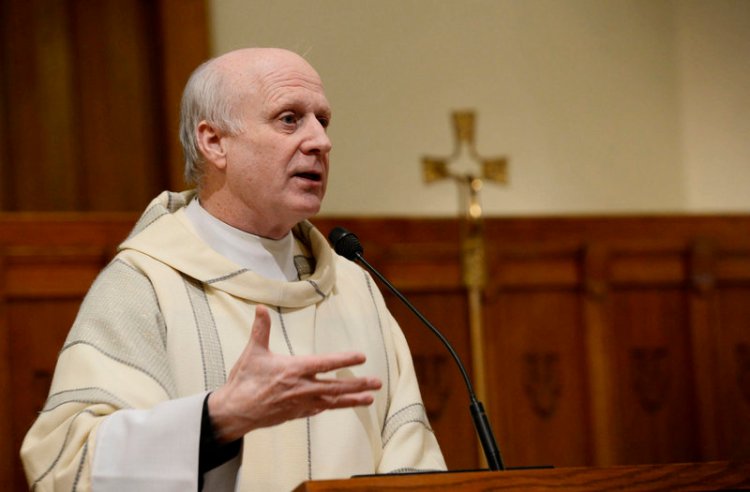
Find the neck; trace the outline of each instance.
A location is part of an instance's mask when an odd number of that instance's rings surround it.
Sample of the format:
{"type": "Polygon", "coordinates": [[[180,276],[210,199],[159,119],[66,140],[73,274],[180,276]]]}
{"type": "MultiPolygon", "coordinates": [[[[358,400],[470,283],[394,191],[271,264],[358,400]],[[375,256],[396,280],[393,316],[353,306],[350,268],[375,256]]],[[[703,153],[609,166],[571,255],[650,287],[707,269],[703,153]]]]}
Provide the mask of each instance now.
{"type": "Polygon", "coordinates": [[[277,240],[287,236],[295,224],[279,223],[279,216],[271,217],[267,214],[261,214],[254,210],[241,204],[238,205],[232,195],[218,190],[211,192],[202,189],[199,195],[200,204],[207,212],[221,221],[239,230],[264,238],[277,240]]]}

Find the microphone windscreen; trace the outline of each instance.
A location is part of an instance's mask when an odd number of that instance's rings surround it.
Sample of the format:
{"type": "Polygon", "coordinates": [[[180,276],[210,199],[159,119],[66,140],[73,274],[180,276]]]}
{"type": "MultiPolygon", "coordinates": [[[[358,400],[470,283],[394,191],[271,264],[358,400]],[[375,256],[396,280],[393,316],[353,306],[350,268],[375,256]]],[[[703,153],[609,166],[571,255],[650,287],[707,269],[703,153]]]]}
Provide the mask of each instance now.
{"type": "Polygon", "coordinates": [[[353,233],[341,227],[336,227],[329,233],[328,238],[336,253],[352,261],[356,260],[358,254],[363,254],[363,249],[357,236],[353,233]]]}

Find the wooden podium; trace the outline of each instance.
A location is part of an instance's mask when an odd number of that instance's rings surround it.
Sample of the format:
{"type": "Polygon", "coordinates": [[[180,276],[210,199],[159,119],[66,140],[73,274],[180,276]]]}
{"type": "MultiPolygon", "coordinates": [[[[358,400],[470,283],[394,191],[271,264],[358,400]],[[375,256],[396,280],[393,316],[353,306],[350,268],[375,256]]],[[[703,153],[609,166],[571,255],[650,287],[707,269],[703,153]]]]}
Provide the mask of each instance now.
{"type": "Polygon", "coordinates": [[[518,491],[570,490],[581,491],[630,490],[648,491],[667,490],[750,490],[750,462],[731,463],[727,462],[708,462],[706,463],[663,464],[603,467],[599,468],[593,467],[513,470],[500,472],[481,471],[477,472],[457,472],[378,476],[336,480],[307,481],[297,487],[294,492],[313,492],[415,490],[487,491],[491,490],[518,491]]]}

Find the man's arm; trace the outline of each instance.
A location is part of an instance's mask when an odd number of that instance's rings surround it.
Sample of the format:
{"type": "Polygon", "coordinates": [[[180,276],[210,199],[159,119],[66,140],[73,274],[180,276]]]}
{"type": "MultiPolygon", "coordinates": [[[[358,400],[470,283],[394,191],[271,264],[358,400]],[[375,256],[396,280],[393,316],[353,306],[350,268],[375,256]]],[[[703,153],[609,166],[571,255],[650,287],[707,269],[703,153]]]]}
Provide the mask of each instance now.
{"type": "MultiPolygon", "coordinates": [[[[38,490],[67,489],[89,490],[93,466],[102,458],[104,464],[108,452],[125,448],[106,436],[118,434],[118,427],[128,443],[146,442],[156,428],[168,433],[170,427],[189,444],[170,457],[175,467],[188,466],[194,460],[193,475],[197,467],[199,421],[202,400],[198,399],[193,403],[182,401],[161,407],[178,396],[166,354],[166,328],[153,287],[144,274],[126,262],[116,259],[101,272],[87,295],[59,356],[48,400],[26,437],[21,452],[29,483],[38,490]],[[193,421],[194,434],[184,432],[184,421],[193,421]],[[163,414],[174,414],[179,407],[178,418],[159,418],[163,414]],[[112,424],[109,430],[101,428],[110,419],[112,424]],[[103,442],[106,446],[100,450],[97,446],[103,442]],[[155,422],[151,429],[147,422],[155,422]]],[[[142,456],[134,453],[130,461],[137,460],[142,456]]]]}
{"type": "Polygon", "coordinates": [[[230,442],[255,429],[273,426],[292,419],[312,416],[329,409],[369,405],[374,400],[370,392],[381,388],[381,381],[376,378],[357,378],[343,379],[318,377],[319,374],[363,363],[365,359],[363,354],[353,352],[321,355],[293,356],[274,354],[268,348],[271,323],[267,308],[260,305],[256,308],[256,314],[248,344],[231,371],[226,384],[211,394],[208,399],[208,409],[215,430],[220,441],[230,442]]]}

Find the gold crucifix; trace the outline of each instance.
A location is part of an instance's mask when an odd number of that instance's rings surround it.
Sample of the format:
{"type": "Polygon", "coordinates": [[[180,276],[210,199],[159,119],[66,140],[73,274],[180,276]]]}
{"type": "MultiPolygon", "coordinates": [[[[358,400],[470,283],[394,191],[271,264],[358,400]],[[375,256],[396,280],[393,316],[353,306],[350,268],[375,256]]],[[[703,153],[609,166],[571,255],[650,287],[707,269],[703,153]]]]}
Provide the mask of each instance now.
{"type": "Polygon", "coordinates": [[[481,205],[479,201],[479,192],[483,185],[483,179],[498,183],[507,184],[508,180],[507,169],[507,157],[497,157],[487,158],[480,156],[476,150],[474,127],[475,115],[473,111],[466,110],[452,112],[455,139],[453,154],[447,158],[423,157],[422,161],[423,169],[423,176],[426,184],[445,179],[453,179],[462,185],[466,184],[469,192],[469,201],[467,211],[467,219],[481,219],[482,213],[481,205]],[[467,159],[480,164],[481,175],[475,175],[469,171],[459,172],[453,172],[450,168],[451,164],[458,163],[467,159]]]}
{"type": "Polygon", "coordinates": [[[484,339],[482,323],[482,293],[486,283],[485,249],[482,222],[482,210],[479,194],[485,180],[504,184],[508,183],[507,158],[503,157],[486,158],[479,155],[475,148],[474,127],[475,115],[473,111],[456,111],[452,113],[455,141],[453,154],[446,158],[422,157],[423,175],[426,184],[445,179],[452,179],[459,184],[459,191],[467,197],[465,220],[462,229],[462,272],[463,282],[468,292],[473,370],[477,396],[482,401],[486,401],[485,369],[484,360],[484,339]],[[466,169],[466,160],[471,164],[479,164],[481,173],[477,175],[466,169]],[[464,163],[464,169],[458,170],[450,169],[464,163]]]}

